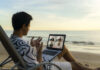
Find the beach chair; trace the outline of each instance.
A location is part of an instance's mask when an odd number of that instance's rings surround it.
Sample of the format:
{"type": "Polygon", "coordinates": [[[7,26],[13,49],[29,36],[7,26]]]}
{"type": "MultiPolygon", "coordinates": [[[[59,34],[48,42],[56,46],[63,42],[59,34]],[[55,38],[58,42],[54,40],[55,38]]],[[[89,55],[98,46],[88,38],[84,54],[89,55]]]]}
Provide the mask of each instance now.
{"type": "MultiPolygon", "coordinates": [[[[0,24],[0,40],[8,54],[9,54],[9,57],[4,60],[4,61],[0,63],[0,67],[2,67],[8,63],[12,61],[14,62],[14,66],[11,67],[10,70],[13,70],[17,68],[17,69],[24,70],[36,70],[39,66],[43,65],[42,66],[48,65],[48,66],[52,65],[58,69],[59,70],[60,70],[62,69],[58,66],[52,63],[48,62],[44,62],[36,65],[30,68],[28,67],[21,56],[14,47],[14,46],[11,42],[10,40],[1,26],[0,24]]],[[[51,70],[48,68],[43,68],[43,70],[49,70],[47,69],[51,70]]]]}

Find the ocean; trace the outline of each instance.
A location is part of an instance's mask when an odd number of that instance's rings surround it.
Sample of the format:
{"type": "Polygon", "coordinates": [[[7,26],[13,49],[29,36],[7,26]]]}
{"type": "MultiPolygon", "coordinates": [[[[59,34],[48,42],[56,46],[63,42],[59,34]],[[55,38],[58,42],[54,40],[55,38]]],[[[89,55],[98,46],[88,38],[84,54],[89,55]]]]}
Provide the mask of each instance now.
{"type": "MultiPolygon", "coordinates": [[[[65,44],[70,51],[71,51],[86,52],[100,54],[100,31],[32,31],[32,30],[28,32],[28,35],[23,38],[26,40],[30,40],[30,38],[26,37],[29,36],[41,36],[42,38],[42,40],[46,46],[49,34],[66,34],[66,40],[65,44]]],[[[10,37],[10,36],[12,33],[12,31],[7,30],[4,32],[6,32],[9,37],[10,37]]]]}

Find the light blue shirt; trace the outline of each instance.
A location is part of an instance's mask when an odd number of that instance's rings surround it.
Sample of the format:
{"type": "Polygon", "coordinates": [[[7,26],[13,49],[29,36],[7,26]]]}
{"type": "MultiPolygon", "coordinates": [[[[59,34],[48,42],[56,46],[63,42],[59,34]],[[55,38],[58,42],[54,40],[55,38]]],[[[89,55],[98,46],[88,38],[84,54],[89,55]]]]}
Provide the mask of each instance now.
{"type": "Polygon", "coordinates": [[[13,35],[11,35],[10,39],[14,46],[18,52],[23,58],[23,59],[27,64],[29,66],[33,66],[37,64],[38,64],[36,57],[36,55],[34,53],[34,48],[32,47],[28,44],[21,38],[17,36],[13,35]]]}

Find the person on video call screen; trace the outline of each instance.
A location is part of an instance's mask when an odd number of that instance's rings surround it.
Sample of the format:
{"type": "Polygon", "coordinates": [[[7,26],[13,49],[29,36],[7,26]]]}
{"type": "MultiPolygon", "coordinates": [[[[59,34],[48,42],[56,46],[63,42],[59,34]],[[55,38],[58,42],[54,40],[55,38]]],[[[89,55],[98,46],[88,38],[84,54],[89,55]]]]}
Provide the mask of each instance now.
{"type": "Polygon", "coordinates": [[[49,47],[53,47],[54,45],[54,37],[52,35],[49,40],[49,47]]]}
{"type": "Polygon", "coordinates": [[[63,37],[62,36],[58,36],[57,38],[56,36],[56,40],[55,43],[54,48],[62,48],[63,44],[63,37]]]}
{"type": "Polygon", "coordinates": [[[62,48],[63,44],[63,37],[61,36],[50,36],[49,43],[49,47],[56,48],[62,48]]]}

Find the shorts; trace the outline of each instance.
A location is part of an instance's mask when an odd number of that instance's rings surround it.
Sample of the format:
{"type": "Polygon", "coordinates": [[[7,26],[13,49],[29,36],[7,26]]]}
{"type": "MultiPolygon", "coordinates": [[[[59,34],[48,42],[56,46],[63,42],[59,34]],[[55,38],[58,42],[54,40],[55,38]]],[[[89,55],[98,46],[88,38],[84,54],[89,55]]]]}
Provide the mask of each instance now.
{"type": "MultiPolygon", "coordinates": [[[[70,63],[68,62],[53,62],[55,61],[51,62],[57,65],[63,70],[72,70],[72,67],[70,63]]],[[[58,70],[56,67],[52,66],[51,69],[52,70],[58,70]]]]}

